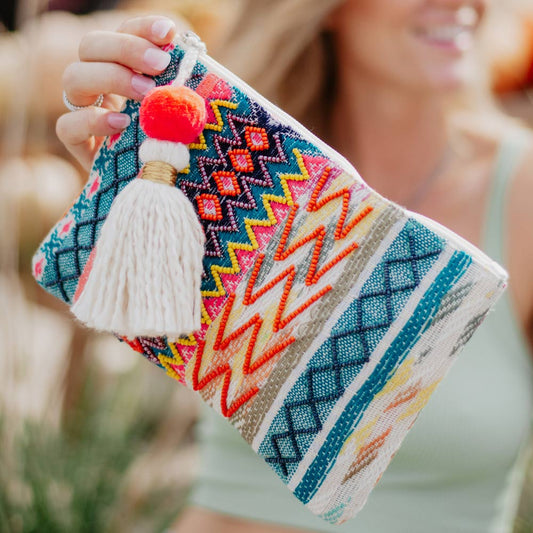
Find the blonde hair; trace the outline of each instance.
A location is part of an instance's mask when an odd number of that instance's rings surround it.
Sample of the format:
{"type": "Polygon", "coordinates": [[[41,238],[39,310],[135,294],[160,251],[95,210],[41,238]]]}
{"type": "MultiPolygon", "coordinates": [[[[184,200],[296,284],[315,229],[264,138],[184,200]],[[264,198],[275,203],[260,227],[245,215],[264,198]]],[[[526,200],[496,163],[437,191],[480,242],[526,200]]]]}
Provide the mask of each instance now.
{"type": "Polygon", "coordinates": [[[327,51],[328,44],[326,23],[328,15],[344,0],[236,0],[237,14],[228,28],[225,38],[214,54],[220,61],[260,92],[299,120],[312,127],[319,119],[317,112],[323,109],[322,101],[325,88],[332,72],[332,54],[327,51]]]}

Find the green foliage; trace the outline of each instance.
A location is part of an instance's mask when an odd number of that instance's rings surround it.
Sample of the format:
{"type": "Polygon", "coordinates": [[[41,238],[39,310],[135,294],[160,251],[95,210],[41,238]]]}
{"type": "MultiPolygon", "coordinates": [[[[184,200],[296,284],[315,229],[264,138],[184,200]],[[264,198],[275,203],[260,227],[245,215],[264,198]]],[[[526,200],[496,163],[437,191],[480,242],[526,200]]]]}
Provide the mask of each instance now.
{"type": "Polygon", "coordinates": [[[100,533],[131,530],[117,524],[139,521],[146,526],[135,531],[160,531],[170,523],[185,495],[175,491],[156,491],[145,498],[134,511],[134,515],[122,518],[116,514],[120,511],[124,476],[136,457],[144,451],[156,433],[169,389],[167,385],[176,386],[158,370],[156,383],[163,385],[150,395],[144,390],[147,386],[141,374],[147,371],[147,364],[141,364],[142,369],[130,372],[108,384],[93,372],[87,376],[75,406],[71,408],[59,430],[43,423],[27,422],[17,435],[10,435],[5,421],[0,426],[1,440],[12,444],[3,446],[0,455],[0,532],[5,533],[100,533]]]}

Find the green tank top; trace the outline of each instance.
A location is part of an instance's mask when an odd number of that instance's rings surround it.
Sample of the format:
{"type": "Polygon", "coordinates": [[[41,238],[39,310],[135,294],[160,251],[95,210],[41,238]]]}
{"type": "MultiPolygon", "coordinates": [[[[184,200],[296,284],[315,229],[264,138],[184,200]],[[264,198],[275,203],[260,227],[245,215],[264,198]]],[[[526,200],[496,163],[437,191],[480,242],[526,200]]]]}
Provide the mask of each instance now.
{"type": "MultiPolygon", "coordinates": [[[[200,448],[200,470],[191,498],[192,504],[234,516],[315,531],[345,533],[509,533],[512,529],[526,467],[527,445],[532,431],[533,395],[533,360],[515,314],[508,290],[486,319],[437,388],[359,514],[343,526],[332,526],[314,516],[292,496],[275,474],[249,447],[235,430],[217,414],[205,407],[198,429],[200,448]]],[[[502,264],[506,265],[505,234],[505,211],[507,191],[529,137],[522,130],[503,142],[495,165],[484,230],[483,247],[486,253],[502,264]]]]}

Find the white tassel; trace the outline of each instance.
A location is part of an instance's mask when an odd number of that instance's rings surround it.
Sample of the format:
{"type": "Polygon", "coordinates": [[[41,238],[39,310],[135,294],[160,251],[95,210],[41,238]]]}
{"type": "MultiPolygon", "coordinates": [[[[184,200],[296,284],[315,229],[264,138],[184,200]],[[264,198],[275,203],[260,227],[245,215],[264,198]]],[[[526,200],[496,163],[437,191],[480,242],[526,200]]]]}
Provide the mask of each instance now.
{"type": "Polygon", "coordinates": [[[139,155],[144,164],[139,176],[127,185],[114,200],[97,242],[80,280],[71,309],[75,316],[88,325],[99,330],[111,331],[128,338],[143,336],[154,337],[165,336],[171,341],[201,329],[201,283],[205,238],[202,227],[190,202],[180,189],[175,186],[177,174],[189,165],[189,152],[186,145],[194,140],[203,129],[206,119],[205,101],[188,87],[162,86],[154,89],[146,95],[141,104],[139,122],[148,137],[140,147],[139,155]]]}
{"type": "Polygon", "coordinates": [[[135,179],[127,185],[114,201],[97,243],[94,263],[81,293],[72,307],[73,313],[86,324],[99,330],[112,331],[128,338],[139,336],[166,336],[172,340],[200,329],[201,321],[201,295],[200,291],[205,235],[190,202],[178,188],[142,179],[135,179]]]}

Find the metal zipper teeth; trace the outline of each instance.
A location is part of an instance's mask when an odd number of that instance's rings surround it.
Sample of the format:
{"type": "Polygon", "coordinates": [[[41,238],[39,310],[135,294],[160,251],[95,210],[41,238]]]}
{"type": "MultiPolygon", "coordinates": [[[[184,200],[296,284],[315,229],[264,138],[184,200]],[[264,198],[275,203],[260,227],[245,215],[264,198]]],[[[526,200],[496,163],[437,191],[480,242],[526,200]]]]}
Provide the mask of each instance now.
{"type": "MultiPolygon", "coordinates": [[[[320,150],[345,171],[366,184],[354,167],[341,155],[316,136],[291,116],[268,100],[236,75],[209,56],[201,50],[199,54],[199,58],[209,70],[225,79],[263,107],[279,122],[290,127],[306,140],[317,146],[320,150]]],[[[448,241],[464,249],[482,266],[496,276],[506,280],[508,276],[507,272],[496,262],[491,259],[482,251],[465,239],[438,222],[421,214],[401,208],[410,216],[417,219],[438,234],[445,236],[448,241]]],[[[180,46],[185,50],[196,46],[189,40],[180,40],[180,46]]],[[[373,193],[386,202],[394,203],[380,195],[376,190],[371,189],[373,193]]],[[[201,39],[196,36],[199,42],[202,43],[201,39]]]]}

